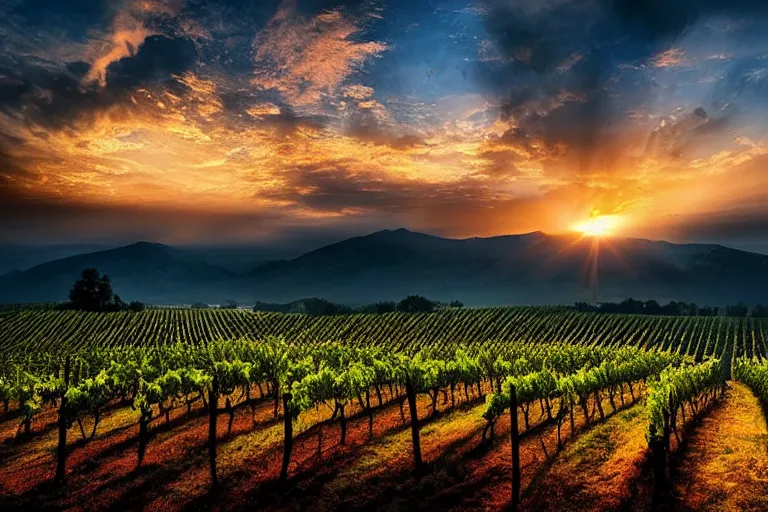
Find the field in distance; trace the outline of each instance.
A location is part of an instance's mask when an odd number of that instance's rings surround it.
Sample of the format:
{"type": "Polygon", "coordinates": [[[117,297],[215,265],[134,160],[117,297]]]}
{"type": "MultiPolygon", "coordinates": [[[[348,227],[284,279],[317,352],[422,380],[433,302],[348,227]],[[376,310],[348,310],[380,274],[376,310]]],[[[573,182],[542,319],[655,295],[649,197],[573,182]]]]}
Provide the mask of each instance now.
{"type": "Polygon", "coordinates": [[[752,318],[662,316],[582,313],[563,307],[498,307],[477,309],[471,308],[442,310],[432,313],[399,313],[322,316],[211,309],[160,309],[137,312],[94,313],[75,311],[23,310],[0,313],[0,354],[71,351],[95,345],[109,347],[127,344],[150,345],[180,341],[192,343],[239,338],[256,340],[272,336],[282,336],[290,343],[309,345],[330,341],[340,341],[358,346],[375,345],[400,350],[432,346],[441,347],[458,343],[480,343],[490,346],[512,341],[560,342],[613,347],[628,346],[669,351],[702,359],[707,356],[716,356],[726,360],[729,371],[731,362],[740,356],[765,358],[768,351],[768,321],[752,318]]]}

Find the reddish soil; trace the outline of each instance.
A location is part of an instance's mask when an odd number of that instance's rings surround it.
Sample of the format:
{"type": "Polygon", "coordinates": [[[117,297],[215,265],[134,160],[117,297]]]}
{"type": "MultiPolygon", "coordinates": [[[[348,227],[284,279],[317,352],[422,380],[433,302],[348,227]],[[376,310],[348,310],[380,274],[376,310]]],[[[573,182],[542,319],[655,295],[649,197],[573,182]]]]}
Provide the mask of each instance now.
{"type": "MultiPolygon", "coordinates": [[[[355,404],[347,407],[349,420],[346,445],[341,447],[339,421],[329,421],[332,411],[325,406],[303,414],[295,426],[295,440],[288,486],[282,489],[277,482],[282,454],[282,422],[273,419],[271,401],[259,403],[252,418],[250,409],[244,407],[237,412],[231,433],[227,433],[228,415],[219,416],[218,459],[220,488],[211,493],[207,454],[208,419],[198,402],[190,414],[183,407],[172,412],[170,425],[163,419],[155,420],[143,467],[137,468],[138,427],[136,413],[125,407],[114,406],[105,412],[94,441],[82,443],[77,425],[69,433],[68,483],[61,487],[50,483],[55,468],[56,418],[52,410],[35,419],[31,435],[15,438],[18,419],[0,420],[0,509],[39,510],[64,508],[82,510],[124,509],[169,510],[209,508],[219,510],[496,510],[510,505],[511,475],[508,415],[497,422],[494,445],[481,445],[483,401],[474,395],[466,402],[459,392],[455,408],[439,400],[439,413],[430,417],[429,400],[425,395],[418,400],[425,471],[417,475],[412,468],[411,438],[407,405],[403,422],[397,402],[390,402],[375,410],[372,438],[368,432],[368,419],[355,404]]],[[[540,490],[563,480],[567,473],[553,473],[563,455],[579,449],[579,436],[572,437],[567,419],[562,430],[567,449],[557,452],[556,429],[535,403],[531,408],[531,429],[521,436],[521,460],[525,509],[536,509],[562,498],[540,490]]],[[[622,420],[638,407],[613,414],[607,400],[603,405],[608,422],[585,428],[582,414],[575,414],[577,434],[593,435],[593,445],[603,439],[594,433],[608,430],[612,447],[637,438],[637,419],[622,420]],[[617,427],[623,422],[632,428],[617,427]]],[[[621,487],[615,503],[630,497],[637,471],[630,470],[636,459],[615,464],[619,471],[605,485],[621,487]]],[[[617,459],[610,456],[600,470],[605,474],[617,459]]],[[[588,499],[581,493],[570,494],[580,500],[588,499]]],[[[518,419],[522,429],[522,413],[518,419]]]]}
{"type": "Polygon", "coordinates": [[[594,425],[567,446],[547,470],[543,472],[535,485],[531,485],[523,503],[525,509],[546,511],[586,511],[651,510],[653,489],[648,466],[647,442],[645,436],[648,422],[645,410],[641,404],[621,411],[604,422],[594,425]]]}
{"type": "Polygon", "coordinates": [[[748,388],[738,383],[731,383],[725,398],[706,416],[692,433],[683,449],[677,469],[675,481],[675,508],[680,510],[701,511],[768,511],[768,431],[760,402],[748,388]]]}

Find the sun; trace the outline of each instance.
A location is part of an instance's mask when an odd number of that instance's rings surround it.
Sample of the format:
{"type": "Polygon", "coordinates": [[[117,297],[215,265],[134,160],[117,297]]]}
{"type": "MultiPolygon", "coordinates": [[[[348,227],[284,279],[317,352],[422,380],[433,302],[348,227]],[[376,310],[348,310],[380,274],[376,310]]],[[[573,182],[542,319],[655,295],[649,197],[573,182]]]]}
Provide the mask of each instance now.
{"type": "Polygon", "coordinates": [[[586,236],[599,237],[609,236],[613,234],[619,223],[619,217],[615,215],[600,215],[599,213],[593,212],[588,221],[577,225],[573,228],[586,236]]]}

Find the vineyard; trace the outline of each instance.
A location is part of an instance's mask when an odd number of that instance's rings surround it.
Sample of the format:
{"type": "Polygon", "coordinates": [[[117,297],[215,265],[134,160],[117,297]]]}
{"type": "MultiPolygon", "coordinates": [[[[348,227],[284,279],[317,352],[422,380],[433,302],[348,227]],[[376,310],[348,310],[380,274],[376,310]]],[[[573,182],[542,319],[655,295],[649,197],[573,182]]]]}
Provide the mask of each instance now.
{"type": "MultiPolygon", "coordinates": [[[[676,502],[676,460],[686,455],[686,439],[696,435],[697,425],[729,400],[727,380],[731,374],[764,400],[768,392],[768,368],[760,362],[766,354],[764,324],[750,319],[606,315],[534,307],[447,310],[426,314],[345,315],[325,317],[222,310],[156,310],[138,313],[85,313],[66,311],[13,311],[0,315],[0,342],[5,358],[0,365],[0,453],[3,457],[0,496],[13,508],[195,508],[334,509],[366,509],[387,503],[395,492],[406,500],[399,508],[496,509],[502,507],[563,510],[557,500],[574,501],[567,485],[556,486],[564,495],[540,496],[538,482],[557,476],[558,464],[572,463],[598,432],[614,436],[629,422],[624,439],[611,446],[637,446],[624,472],[640,496],[598,497],[605,510],[651,508],[676,502]]],[[[605,471],[599,457],[589,471],[605,471]]]]}
{"type": "Polygon", "coordinates": [[[58,353],[94,346],[113,347],[127,344],[148,346],[175,342],[200,343],[225,339],[261,339],[271,336],[281,336],[293,343],[307,346],[334,340],[361,347],[372,345],[399,350],[410,350],[426,347],[447,347],[456,342],[468,343],[481,342],[491,347],[517,341],[558,342],[608,347],[628,346],[669,351],[701,360],[712,356],[724,359],[728,364],[742,356],[763,359],[768,353],[768,321],[752,318],[698,317],[671,317],[640,315],[611,315],[577,312],[561,307],[514,307],[516,308],[449,309],[427,314],[390,313],[323,316],[226,310],[161,309],[142,312],[92,313],[71,311],[23,310],[0,314],[0,354],[49,352],[58,353]]]}

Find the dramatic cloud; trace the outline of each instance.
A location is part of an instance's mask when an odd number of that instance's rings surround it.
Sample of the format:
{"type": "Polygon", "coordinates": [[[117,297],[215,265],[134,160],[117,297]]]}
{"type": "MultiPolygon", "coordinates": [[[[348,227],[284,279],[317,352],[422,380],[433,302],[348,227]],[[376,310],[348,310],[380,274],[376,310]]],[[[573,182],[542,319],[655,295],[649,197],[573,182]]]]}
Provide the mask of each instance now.
{"type": "Polygon", "coordinates": [[[162,36],[150,36],[143,41],[134,55],[123,57],[106,67],[105,80],[107,87],[129,89],[150,82],[158,82],[169,79],[173,76],[182,74],[193,66],[196,60],[196,52],[194,46],[189,40],[178,38],[173,39],[162,36]]]}
{"type": "Polygon", "coordinates": [[[159,240],[248,239],[287,230],[316,229],[344,231],[402,226],[456,236],[486,235],[533,230],[564,231],[583,221],[593,210],[622,215],[625,234],[727,241],[730,236],[743,245],[764,233],[758,225],[768,211],[755,192],[766,185],[762,170],[768,150],[768,31],[768,4],[757,0],[543,0],[502,0],[419,2],[400,0],[322,0],[246,2],[183,0],[131,0],[80,2],[17,0],[0,4],[0,214],[15,221],[0,228],[0,238],[45,240],[57,237],[84,240],[148,238],[159,240]],[[719,208],[732,213],[740,228],[715,217],[719,208]]]}
{"type": "Polygon", "coordinates": [[[254,60],[256,68],[253,84],[266,89],[275,89],[281,91],[293,106],[308,106],[318,103],[323,96],[333,95],[343,80],[368,59],[386,50],[386,45],[375,41],[357,41],[352,38],[360,33],[365,19],[359,20],[339,9],[326,11],[307,19],[297,13],[293,1],[285,0],[263,31],[254,40],[254,60]]]}

